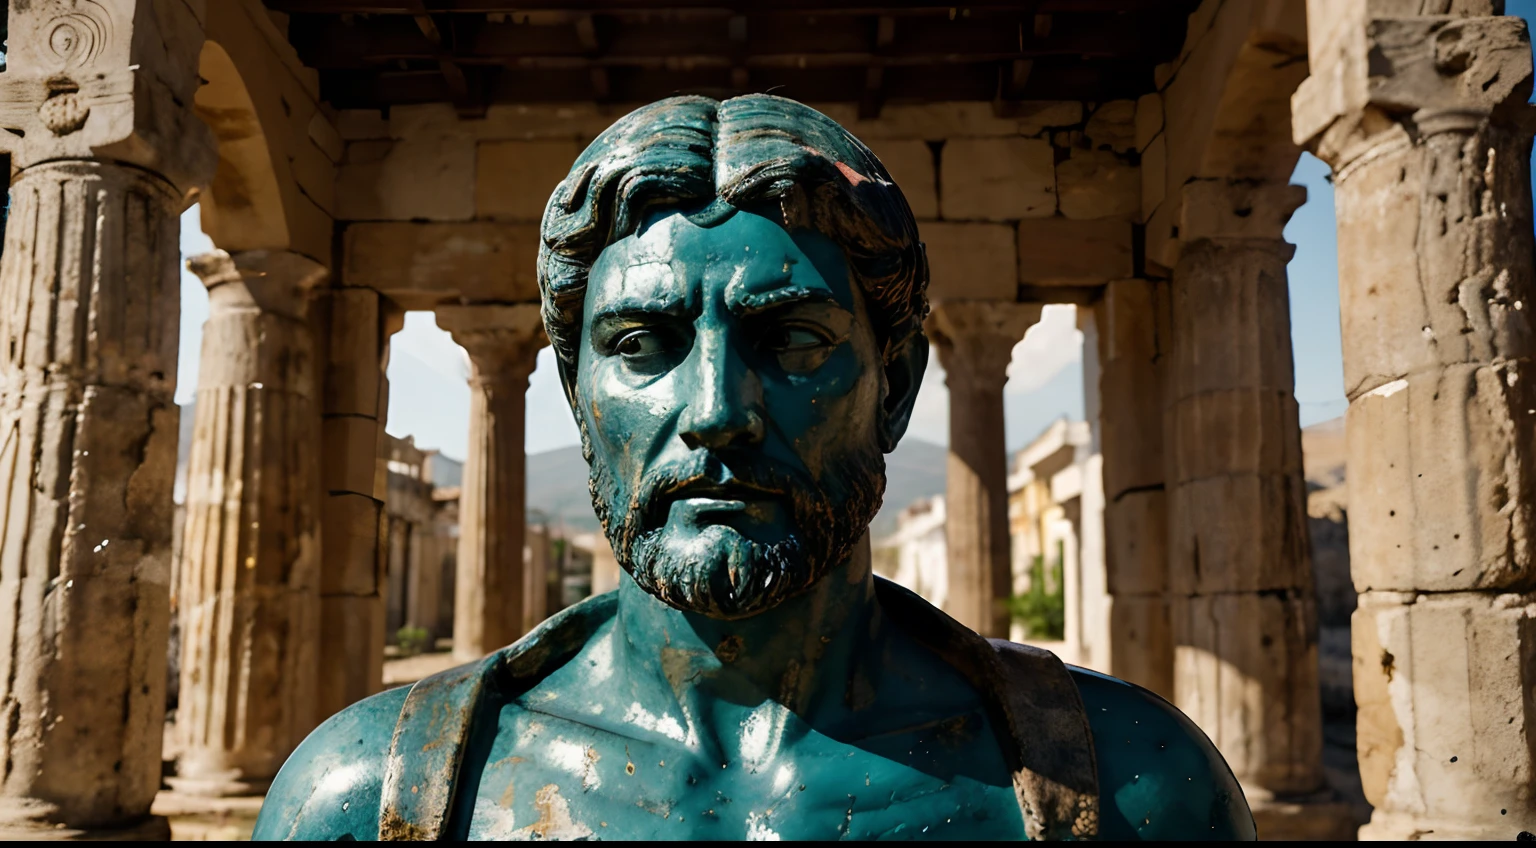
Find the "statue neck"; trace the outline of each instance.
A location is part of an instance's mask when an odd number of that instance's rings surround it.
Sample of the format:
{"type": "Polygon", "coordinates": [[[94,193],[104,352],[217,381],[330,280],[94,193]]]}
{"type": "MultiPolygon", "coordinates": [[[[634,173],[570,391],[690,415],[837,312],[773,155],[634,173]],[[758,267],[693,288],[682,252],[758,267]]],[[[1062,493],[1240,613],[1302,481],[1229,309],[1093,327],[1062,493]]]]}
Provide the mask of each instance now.
{"type": "Polygon", "coordinates": [[[848,561],[832,569],[814,587],[774,608],[743,620],[721,620],[672,608],[639,588],[626,572],[621,578],[618,601],[616,653],[619,667],[629,671],[637,687],[678,702],[684,712],[705,725],[716,701],[751,707],[773,700],[810,722],[844,713],[851,692],[870,690],[856,680],[869,672],[861,661],[879,630],[867,534],[848,561]]]}

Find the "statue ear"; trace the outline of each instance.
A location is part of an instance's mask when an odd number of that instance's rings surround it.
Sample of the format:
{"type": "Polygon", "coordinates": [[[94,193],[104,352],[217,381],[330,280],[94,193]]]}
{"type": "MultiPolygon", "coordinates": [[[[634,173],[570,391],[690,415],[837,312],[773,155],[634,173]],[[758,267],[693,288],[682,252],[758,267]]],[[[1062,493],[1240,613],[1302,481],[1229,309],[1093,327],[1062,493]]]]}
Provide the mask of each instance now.
{"type": "Polygon", "coordinates": [[[886,392],[883,403],[879,432],[882,452],[889,453],[893,451],[904,434],[910,421],[929,357],[929,342],[923,333],[916,331],[885,366],[886,392]]]}

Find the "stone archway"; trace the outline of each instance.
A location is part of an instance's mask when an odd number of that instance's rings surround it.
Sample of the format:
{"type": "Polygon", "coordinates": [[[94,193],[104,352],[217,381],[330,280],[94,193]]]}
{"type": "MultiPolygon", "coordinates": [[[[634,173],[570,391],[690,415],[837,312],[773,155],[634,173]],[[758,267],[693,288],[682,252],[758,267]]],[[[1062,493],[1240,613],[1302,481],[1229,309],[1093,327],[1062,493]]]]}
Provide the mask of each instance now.
{"type": "Polygon", "coordinates": [[[201,198],[203,228],[218,247],[231,252],[261,248],[286,247],[290,241],[289,225],[271,150],[260,114],[233,59],[221,45],[205,40],[200,56],[199,73],[206,82],[197,91],[194,108],[198,116],[212,129],[218,144],[218,164],[212,181],[201,198]]]}

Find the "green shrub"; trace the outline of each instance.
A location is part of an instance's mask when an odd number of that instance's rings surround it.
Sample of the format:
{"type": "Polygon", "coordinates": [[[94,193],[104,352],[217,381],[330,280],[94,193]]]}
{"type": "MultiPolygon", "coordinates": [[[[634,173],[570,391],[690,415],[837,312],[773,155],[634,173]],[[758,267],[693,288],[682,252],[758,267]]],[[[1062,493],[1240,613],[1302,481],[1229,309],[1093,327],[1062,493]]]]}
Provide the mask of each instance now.
{"type": "Polygon", "coordinates": [[[1058,543],[1058,553],[1051,566],[1051,572],[1048,579],[1043,556],[1036,555],[1032,560],[1030,587],[1026,593],[1011,596],[1008,601],[1011,618],[1023,625],[1027,638],[1045,641],[1058,641],[1064,638],[1065,608],[1063,585],[1063,547],[1058,543]]]}
{"type": "Polygon", "coordinates": [[[397,631],[397,644],[400,650],[401,656],[414,656],[429,650],[433,647],[433,641],[429,632],[424,628],[407,624],[397,631]]]}

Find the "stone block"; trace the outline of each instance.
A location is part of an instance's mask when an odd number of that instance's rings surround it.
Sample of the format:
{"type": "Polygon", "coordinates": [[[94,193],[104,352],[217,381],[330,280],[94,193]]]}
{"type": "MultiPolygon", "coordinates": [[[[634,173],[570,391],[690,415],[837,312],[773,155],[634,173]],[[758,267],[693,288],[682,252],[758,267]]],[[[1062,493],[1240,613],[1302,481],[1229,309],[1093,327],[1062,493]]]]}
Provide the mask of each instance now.
{"type": "Polygon", "coordinates": [[[1145,222],[1151,220],[1155,212],[1165,200],[1167,176],[1167,150],[1166,137],[1160,133],[1143,151],[1140,165],[1141,185],[1141,220],[1145,222]]]}
{"type": "Polygon", "coordinates": [[[1056,166],[1056,185],[1061,213],[1068,218],[1081,219],[1114,218],[1134,219],[1141,213],[1139,168],[1128,163],[1110,150],[1084,150],[1079,148],[1072,151],[1071,157],[1056,166]]]}
{"type": "Polygon", "coordinates": [[[1536,596],[1483,593],[1420,594],[1373,592],[1362,594],[1352,622],[1355,697],[1358,705],[1357,740],[1361,778],[1367,800],[1374,806],[1416,812],[1420,821],[1441,821],[1449,826],[1435,831],[1475,837],[1505,839],[1522,830],[1536,830],[1536,806],[1533,802],[1532,732],[1536,729],[1536,710],[1528,693],[1536,666],[1536,596]]]}
{"type": "Polygon", "coordinates": [[[1165,492],[1159,489],[1128,492],[1106,503],[1104,515],[1107,592],[1114,596],[1129,594],[1161,594],[1167,587],[1168,550],[1167,541],[1168,524],[1165,492]]]}
{"type": "Polygon", "coordinates": [[[350,492],[373,497],[380,424],[374,417],[346,416],[326,416],[321,422],[322,454],[322,486],[328,492],[350,492]]]}
{"type": "Polygon", "coordinates": [[[443,301],[496,302],[536,302],[539,298],[536,273],[539,225],[532,223],[471,222],[456,224],[409,223],[368,223],[348,226],[343,247],[346,280],[382,291],[403,309],[429,309],[443,301]]]}
{"type": "Polygon", "coordinates": [[[1536,284],[1531,275],[1532,234],[1529,215],[1530,180],[1513,135],[1501,133],[1482,140],[1495,155],[1461,158],[1460,135],[1449,132],[1353,166],[1343,185],[1336,190],[1340,297],[1345,385],[1353,397],[1413,372],[1447,364],[1474,363],[1533,356],[1536,344],[1529,310],[1536,307],[1536,284]],[[1485,172],[1495,178],[1485,184],[1485,172]]]}
{"type": "MultiPolygon", "coordinates": [[[[920,104],[891,104],[882,109],[879,118],[872,120],[859,120],[855,105],[844,103],[819,103],[812,106],[835,120],[860,139],[897,138],[939,140],[951,138],[1012,136],[1020,132],[1021,120],[1008,117],[999,117],[989,102],[946,101],[920,104]]],[[[1042,112],[1049,111],[1049,107],[1042,107],[1042,112]]]]}
{"type": "Polygon", "coordinates": [[[343,140],[348,142],[361,140],[386,139],[390,138],[389,119],[385,117],[383,110],[371,109],[343,109],[336,112],[336,130],[343,140]]]}
{"type": "Polygon", "coordinates": [[[381,592],[379,532],[383,504],[366,495],[353,493],[327,494],[322,504],[322,541],[324,556],[321,564],[320,591],[322,596],[345,595],[364,597],[377,595],[381,592]]]}
{"type": "Polygon", "coordinates": [[[1197,480],[1169,486],[1169,586],[1177,594],[1210,594],[1226,592],[1256,592],[1310,587],[1311,578],[1305,526],[1303,482],[1299,475],[1260,475],[1243,474],[1197,480]]]}
{"type": "Polygon", "coordinates": [[[958,223],[931,222],[921,225],[920,234],[926,247],[931,279],[928,293],[931,300],[950,299],[1015,300],[1018,286],[1014,227],[1002,224],[958,223]]]}
{"type": "Polygon", "coordinates": [[[551,195],[581,151],[575,139],[550,141],[484,141],[479,143],[476,167],[475,206],[476,217],[539,223],[551,195]]]}
{"type": "Polygon", "coordinates": [[[948,220],[985,220],[996,221],[1052,216],[1056,209],[1056,177],[1053,147],[1044,139],[1013,138],[988,139],[955,138],[946,143],[941,153],[940,203],[942,217],[948,220]]]}
{"type": "Polygon", "coordinates": [[[1123,594],[1108,596],[1109,646],[1109,665],[1107,673],[1143,687],[1170,700],[1174,695],[1173,668],[1174,653],[1168,600],[1161,595],[1135,595],[1123,594]]]}
{"type": "Polygon", "coordinates": [[[1133,274],[1132,229],[1128,221],[1112,219],[1080,221],[1059,217],[1025,219],[1018,224],[1019,280],[1025,284],[1099,285],[1108,281],[1127,278],[1133,274]]]}
{"type": "Polygon", "coordinates": [[[930,219],[938,217],[938,208],[935,159],[933,151],[926,141],[918,140],[879,139],[868,144],[905,197],[915,217],[919,219],[930,219]]]}
{"type": "Polygon", "coordinates": [[[1035,136],[1049,128],[1073,126],[1082,122],[1083,112],[1083,104],[1075,101],[1024,101],[1011,105],[1013,116],[1017,122],[1017,133],[1022,136],[1035,136]]]}
{"type": "Polygon", "coordinates": [[[1536,433],[1536,368],[1529,359],[1488,366],[1464,365],[1418,373],[1382,386],[1352,401],[1347,414],[1346,440],[1349,475],[1352,570],[1356,589],[1423,591],[1524,588],[1536,581],[1536,472],[1529,460],[1536,433]]]}
{"type": "Polygon", "coordinates": [[[1117,100],[1100,104],[1088,121],[1083,132],[1092,149],[1108,149],[1116,153],[1124,154],[1138,148],[1136,143],[1137,127],[1137,102],[1129,100],[1117,100]]]}
{"type": "Polygon", "coordinates": [[[383,689],[384,623],[382,599],[376,596],[331,595],[321,598],[320,640],[322,647],[322,672],[318,689],[320,714],[324,717],[383,689]]]}
{"type": "Polygon", "coordinates": [[[336,185],[336,217],[343,220],[448,221],[469,220],[475,215],[475,146],[472,140],[450,137],[396,138],[381,156],[377,156],[379,142],[373,142],[368,155],[355,161],[350,157],[338,169],[336,185]]]}
{"type": "Polygon", "coordinates": [[[1288,291],[1285,267],[1291,251],[1283,242],[1251,241],[1227,244],[1204,241],[1185,244],[1174,272],[1171,313],[1173,348],[1167,375],[1170,401],[1210,391],[1233,389],[1266,389],[1288,393],[1294,390],[1288,291]]]}
{"type": "Polygon", "coordinates": [[[1154,92],[1142,96],[1136,102],[1134,124],[1136,149],[1146,151],[1154,138],[1163,132],[1164,127],[1162,98],[1160,94],[1154,92]]]}
{"type": "Polygon", "coordinates": [[[1203,392],[1174,401],[1168,411],[1171,450],[1170,481],[1182,482],[1236,474],[1302,474],[1298,405],[1291,394],[1268,389],[1234,389],[1203,392]]]}
{"type": "Polygon", "coordinates": [[[328,290],[330,320],[321,407],[322,414],[375,416],[377,410],[380,383],[383,378],[383,343],[380,332],[380,299],[377,292],[367,288],[338,288],[328,290]]]}
{"type": "Polygon", "coordinates": [[[1171,614],[1174,645],[1174,703],[1209,736],[1243,785],[1278,794],[1309,794],[1324,788],[1320,764],[1322,740],[1317,674],[1316,618],[1311,599],[1287,593],[1242,593],[1173,598],[1171,614]]]}

